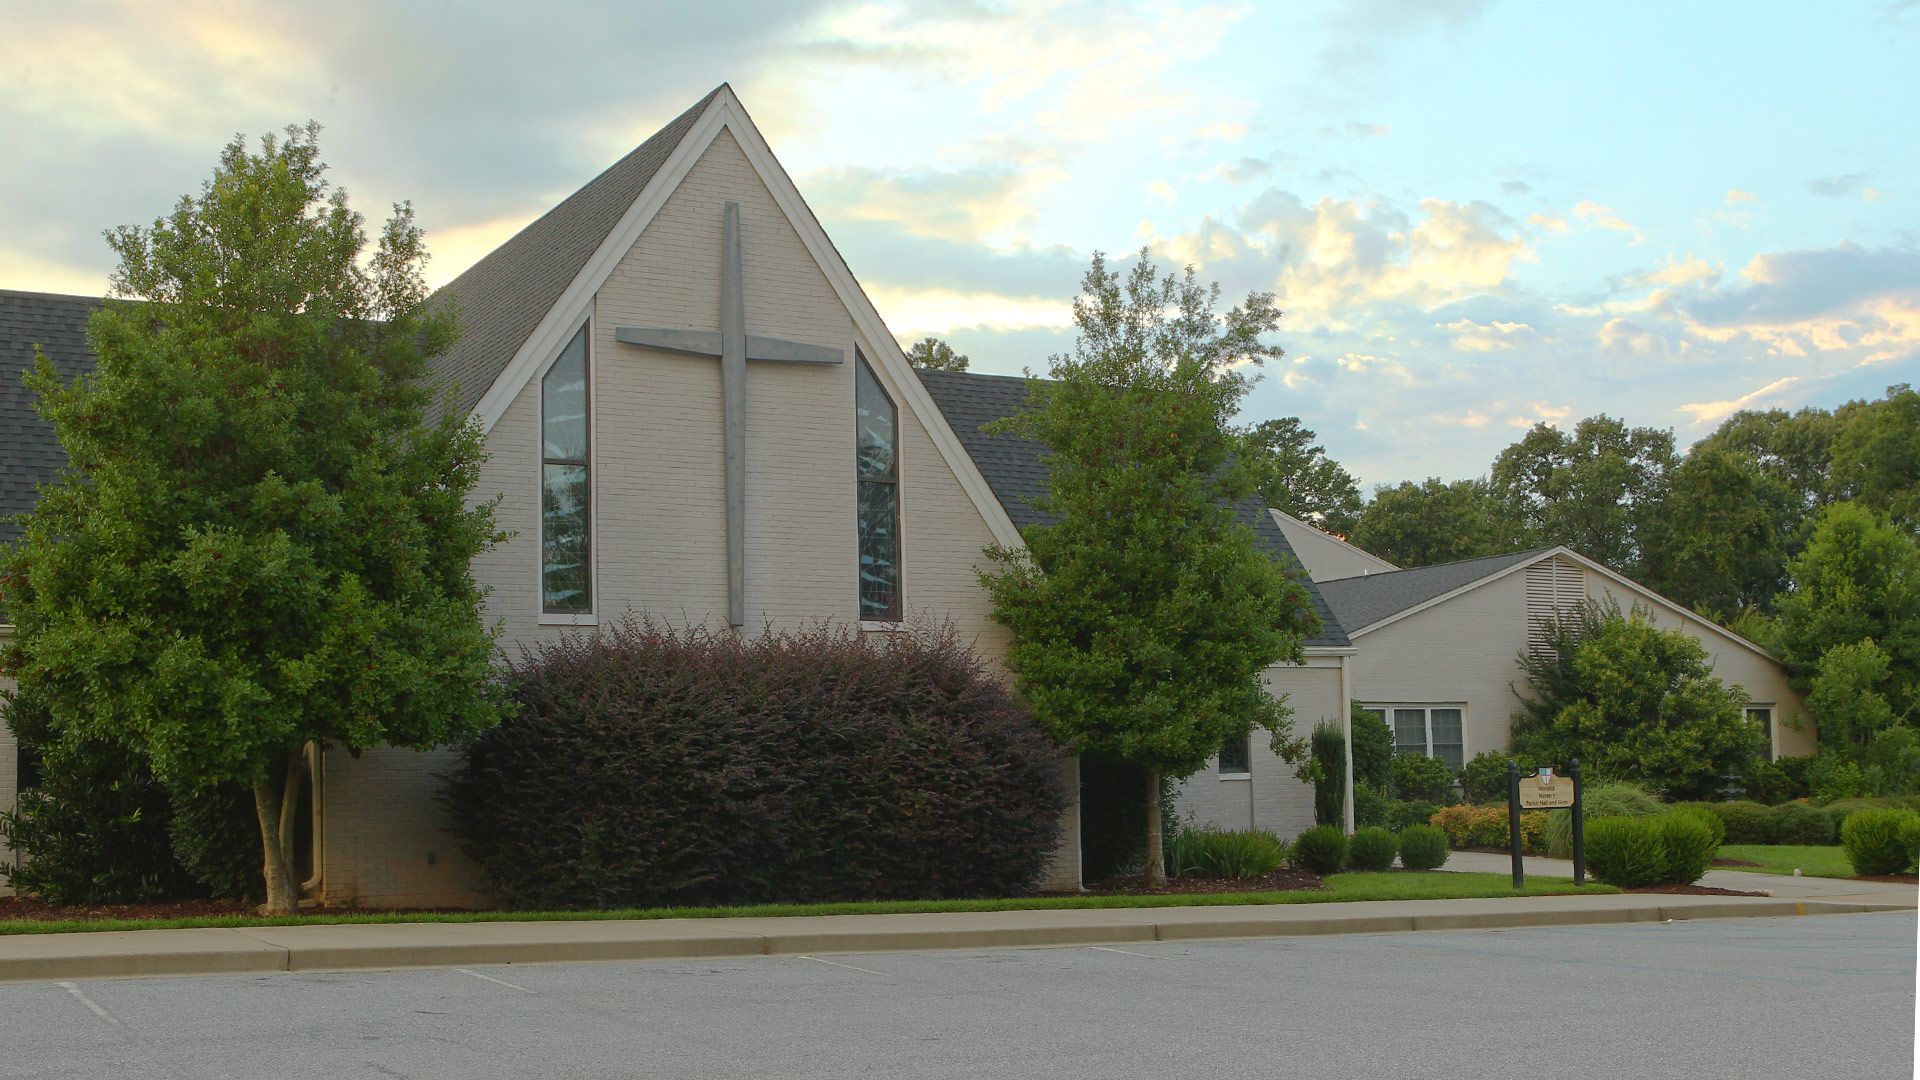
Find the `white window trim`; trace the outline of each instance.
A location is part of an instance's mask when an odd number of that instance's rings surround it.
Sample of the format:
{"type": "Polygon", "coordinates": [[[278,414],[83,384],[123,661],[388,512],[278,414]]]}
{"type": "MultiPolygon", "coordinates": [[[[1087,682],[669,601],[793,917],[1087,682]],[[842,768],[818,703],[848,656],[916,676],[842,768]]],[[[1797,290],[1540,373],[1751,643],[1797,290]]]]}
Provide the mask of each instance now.
{"type": "Polygon", "coordinates": [[[864,633],[897,633],[910,631],[913,627],[905,618],[895,621],[862,619],[858,621],[858,630],[864,633]]]}
{"type": "Polygon", "coordinates": [[[538,617],[538,625],[571,625],[575,626],[598,625],[599,620],[597,614],[592,612],[574,613],[553,613],[541,612],[538,617]]]}
{"type": "Polygon", "coordinates": [[[1247,758],[1249,766],[1248,771],[1230,772],[1221,771],[1218,754],[1215,757],[1215,770],[1219,781],[1250,781],[1252,777],[1250,766],[1253,759],[1253,754],[1251,742],[1251,731],[1244,737],[1247,741],[1247,758]]]}
{"type": "Polygon", "coordinates": [[[1425,739],[1424,756],[1437,759],[1434,750],[1432,712],[1437,709],[1455,709],[1461,713],[1461,750],[1462,766],[1472,760],[1468,723],[1468,706],[1463,702],[1404,702],[1384,703],[1364,701],[1356,703],[1362,709],[1380,711],[1395,740],[1395,754],[1400,753],[1393,713],[1394,709],[1419,709],[1423,711],[1423,724],[1425,739]]]}

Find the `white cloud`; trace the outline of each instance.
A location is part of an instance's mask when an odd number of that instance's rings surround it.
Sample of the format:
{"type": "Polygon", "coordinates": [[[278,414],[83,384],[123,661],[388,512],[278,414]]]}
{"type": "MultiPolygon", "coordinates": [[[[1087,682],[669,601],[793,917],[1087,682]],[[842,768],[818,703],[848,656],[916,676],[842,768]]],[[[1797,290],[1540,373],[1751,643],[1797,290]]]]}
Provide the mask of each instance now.
{"type": "Polygon", "coordinates": [[[1692,416],[1691,425],[1696,428],[1711,423],[1718,423],[1734,413],[1762,401],[1799,382],[1799,376],[1787,376],[1773,381],[1753,391],[1734,399],[1708,402],[1680,404],[1677,409],[1692,416]]]}

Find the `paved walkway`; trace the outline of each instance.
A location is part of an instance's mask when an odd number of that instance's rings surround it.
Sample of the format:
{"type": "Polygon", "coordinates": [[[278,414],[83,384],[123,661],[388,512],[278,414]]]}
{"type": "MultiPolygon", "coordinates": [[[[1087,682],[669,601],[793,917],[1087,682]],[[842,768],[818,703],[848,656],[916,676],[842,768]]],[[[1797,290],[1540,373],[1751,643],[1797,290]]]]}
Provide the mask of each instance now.
{"type": "MultiPolygon", "coordinates": [[[[1775,898],[1902,905],[1913,908],[1920,900],[1920,885],[1805,876],[1778,875],[1732,870],[1710,870],[1698,883],[1706,886],[1744,891],[1768,892],[1775,898]]],[[[1511,873],[1510,855],[1467,851],[1452,852],[1444,870],[1511,873]]],[[[1572,877],[1572,861],[1538,856],[1523,856],[1523,869],[1528,876],[1572,877]]]]}
{"type": "Polygon", "coordinates": [[[1575,896],[1160,908],[1046,910],[967,913],[610,921],[361,924],[0,936],[0,981],[89,979],[133,976],[370,969],[491,964],[1085,945],[1204,939],[1448,930],[1898,911],[1913,906],[1913,897],[1857,900],[1620,894],[1575,896]]]}

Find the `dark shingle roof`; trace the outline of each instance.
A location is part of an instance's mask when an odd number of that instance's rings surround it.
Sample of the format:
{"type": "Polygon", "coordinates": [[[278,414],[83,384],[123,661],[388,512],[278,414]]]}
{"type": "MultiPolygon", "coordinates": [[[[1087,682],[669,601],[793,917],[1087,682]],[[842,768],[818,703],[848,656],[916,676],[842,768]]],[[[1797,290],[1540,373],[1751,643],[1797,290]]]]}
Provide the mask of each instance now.
{"type": "Polygon", "coordinates": [[[555,303],[677,147],[724,83],[568,198],[529,225],[434,294],[436,302],[451,297],[460,304],[462,335],[454,347],[434,362],[433,382],[442,386],[457,382],[461,412],[471,412],[555,303]]]}
{"type": "MultiPolygon", "coordinates": [[[[1009,435],[987,435],[981,428],[1018,410],[1027,398],[1027,381],[1023,378],[962,372],[916,369],[924,384],[1015,525],[1021,528],[1051,520],[1033,504],[1047,492],[1048,470],[1040,443],[1009,435]]],[[[1313,646],[1346,646],[1348,642],[1341,620],[1322,597],[1264,504],[1255,496],[1235,506],[1237,518],[1252,528],[1260,548],[1296,572],[1295,576],[1306,589],[1322,624],[1320,632],[1306,643],[1313,646]]]]}
{"type": "Polygon", "coordinates": [[[86,338],[87,319],[103,302],[100,298],[0,290],[0,546],[14,541],[20,532],[10,518],[33,509],[37,487],[52,480],[67,460],[51,429],[36,411],[34,394],[24,384],[24,375],[32,369],[36,345],[46,353],[64,382],[94,368],[94,357],[86,338]]]}
{"type": "Polygon", "coordinates": [[[1319,589],[1344,626],[1356,630],[1361,629],[1438,597],[1496,574],[1552,548],[1539,548],[1523,551],[1441,564],[1319,582],[1319,589]]]}

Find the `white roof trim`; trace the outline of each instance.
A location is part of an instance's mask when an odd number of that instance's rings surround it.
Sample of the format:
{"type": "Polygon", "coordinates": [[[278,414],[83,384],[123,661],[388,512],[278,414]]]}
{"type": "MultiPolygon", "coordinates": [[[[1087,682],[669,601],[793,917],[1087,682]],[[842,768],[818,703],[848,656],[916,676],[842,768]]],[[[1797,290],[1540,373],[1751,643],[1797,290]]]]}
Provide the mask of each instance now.
{"type": "Polygon", "coordinates": [[[705,151],[723,130],[729,130],[850,315],[861,338],[871,351],[869,358],[892,394],[914,414],[988,526],[997,543],[1013,548],[1023,544],[1018,530],[909,364],[902,349],[850,271],[730,87],[722,87],[702,114],[473,409],[484,430],[491,430],[518,394],[558,353],[567,335],[586,316],[595,296],[705,151]]]}
{"type": "Polygon", "coordinates": [[[1566,557],[1653,602],[1670,613],[1711,630],[1729,640],[1777,663],[1779,659],[1760,645],[1655,592],[1647,587],[1562,544],[1542,551],[1419,604],[1357,629],[1348,629],[1349,641],[1424,610],[1437,606],[1465,593],[1556,556],[1566,557]]]}

